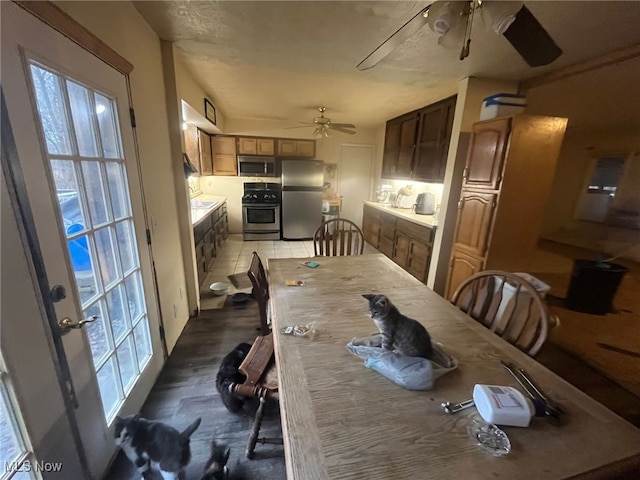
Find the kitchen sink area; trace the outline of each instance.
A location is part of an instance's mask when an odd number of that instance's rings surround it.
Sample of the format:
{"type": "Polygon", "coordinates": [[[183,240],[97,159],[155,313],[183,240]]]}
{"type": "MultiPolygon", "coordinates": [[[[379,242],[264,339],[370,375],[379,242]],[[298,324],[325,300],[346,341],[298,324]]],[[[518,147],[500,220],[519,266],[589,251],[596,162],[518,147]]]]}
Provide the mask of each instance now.
{"type": "Polygon", "coordinates": [[[194,227],[198,225],[216,209],[226,201],[226,197],[219,197],[211,195],[201,195],[197,197],[191,198],[190,202],[191,216],[191,220],[194,227]]]}

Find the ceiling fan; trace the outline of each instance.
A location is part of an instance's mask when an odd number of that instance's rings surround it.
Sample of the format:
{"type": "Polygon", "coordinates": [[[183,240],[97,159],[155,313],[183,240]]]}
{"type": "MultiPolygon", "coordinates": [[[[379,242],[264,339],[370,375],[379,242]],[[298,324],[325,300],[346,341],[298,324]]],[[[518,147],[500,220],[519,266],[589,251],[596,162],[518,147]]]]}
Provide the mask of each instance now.
{"type": "Polygon", "coordinates": [[[552,62],[561,55],[562,51],[548,33],[523,3],[515,1],[481,0],[449,1],[438,0],[422,9],[357,65],[357,70],[366,70],[373,67],[427,24],[439,37],[439,44],[450,45],[457,40],[461,46],[460,60],[466,58],[469,54],[474,13],[479,10],[489,16],[485,20],[489,22],[495,32],[504,36],[531,67],[546,65],[552,62]]]}
{"type": "Polygon", "coordinates": [[[315,138],[323,138],[330,137],[330,131],[332,130],[351,135],[357,133],[351,129],[356,129],[355,125],[346,123],[335,123],[323,115],[327,108],[323,106],[317,108],[320,113],[320,117],[314,117],[313,122],[298,122],[304,124],[303,126],[288,127],[284,127],[289,129],[296,128],[315,127],[314,134],[315,138]]]}

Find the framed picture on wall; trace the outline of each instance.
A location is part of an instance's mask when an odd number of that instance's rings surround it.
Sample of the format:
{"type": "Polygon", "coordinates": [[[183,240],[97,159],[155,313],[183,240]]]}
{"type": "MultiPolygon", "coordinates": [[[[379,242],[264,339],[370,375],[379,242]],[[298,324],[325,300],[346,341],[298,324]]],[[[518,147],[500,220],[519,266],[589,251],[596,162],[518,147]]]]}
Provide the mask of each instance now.
{"type": "Polygon", "coordinates": [[[215,125],[216,125],[216,111],[214,106],[209,100],[205,98],[204,101],[204,105],[205,117],[211,122],[215,125]]]}

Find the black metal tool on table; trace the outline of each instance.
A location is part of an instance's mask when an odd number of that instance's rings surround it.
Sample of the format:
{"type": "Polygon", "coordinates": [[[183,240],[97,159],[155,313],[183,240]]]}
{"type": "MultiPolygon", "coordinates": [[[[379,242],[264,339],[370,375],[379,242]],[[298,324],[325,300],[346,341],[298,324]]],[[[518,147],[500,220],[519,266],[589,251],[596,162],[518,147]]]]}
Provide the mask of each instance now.
{"type": "Polygon", "coordinates": [[[515,379],[531,399],[536,411],[536,416],[546,416],[549,422],[555,425],[560,425],[565,412],[560,405],[548,399],[533,382],[526,373],[524,369],[515,367],[508,362],[500,361],[504,367],[515,379]]]}

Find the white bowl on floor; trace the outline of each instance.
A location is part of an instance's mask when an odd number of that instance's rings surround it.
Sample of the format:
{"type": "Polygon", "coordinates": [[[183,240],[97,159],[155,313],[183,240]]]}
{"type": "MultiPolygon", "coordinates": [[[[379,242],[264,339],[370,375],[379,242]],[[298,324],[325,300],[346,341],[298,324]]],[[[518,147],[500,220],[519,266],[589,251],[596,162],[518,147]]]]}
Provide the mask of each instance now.
{"type": "Polygon", "coordinates": [[[231,284],[227,282],[215,282],[210,285],[210,289],[214,294],[219,296],[226,295],[231,286],[231,284]]]}

